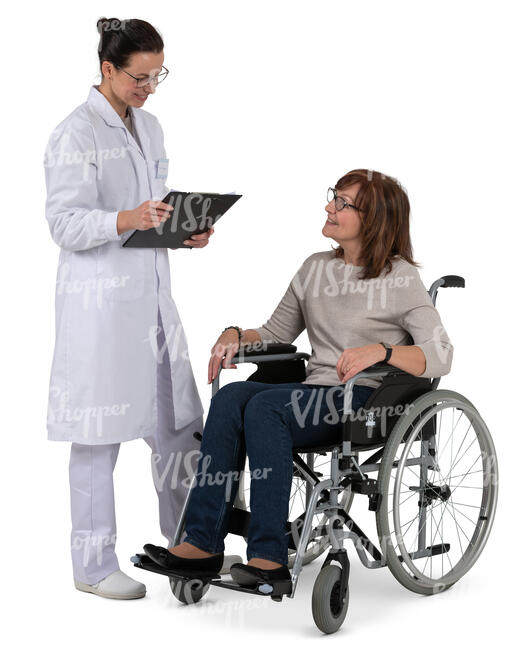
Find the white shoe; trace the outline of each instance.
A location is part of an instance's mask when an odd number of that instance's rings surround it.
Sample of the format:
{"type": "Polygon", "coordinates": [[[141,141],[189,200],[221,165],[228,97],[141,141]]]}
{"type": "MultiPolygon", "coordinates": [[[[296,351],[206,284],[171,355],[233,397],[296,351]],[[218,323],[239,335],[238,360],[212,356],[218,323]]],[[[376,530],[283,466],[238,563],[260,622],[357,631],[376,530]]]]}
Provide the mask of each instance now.
{"type": "Polygon", "coordinates": [[[117,570],[95,584],[91,585],[74,580],[75,587],[81,591],[92,593],[103,597],[115,599],[135,599],[144,597],[146,593],[146,589],[145,585],[131,578],[120,570],[117,570]]]}
{"type": "Polygon", "coordinates": [[[223,564],[221,569],[219,573],[222,574],[229,574],[231,565],[235,563],[241,563],[243,562],[242,558],[238,555],[225,555],[223,564]]]}

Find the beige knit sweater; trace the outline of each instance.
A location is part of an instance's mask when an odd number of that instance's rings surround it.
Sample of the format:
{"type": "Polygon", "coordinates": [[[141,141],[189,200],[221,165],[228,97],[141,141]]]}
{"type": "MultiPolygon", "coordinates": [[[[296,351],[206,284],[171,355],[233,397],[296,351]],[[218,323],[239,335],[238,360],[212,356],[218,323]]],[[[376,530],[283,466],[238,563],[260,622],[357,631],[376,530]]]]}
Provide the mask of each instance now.
{"type": "MultiPolygon", "coordinates": [[[[390,273],[383,272],[378,278],[367,280],[357,279],[362,269],[335,257],[335,252],[331,250],[313,254],[306,259],[291,281],[282,299],[267,322],[255,329],[263,341],[292,343],[306,327],[312,349],[305,383],[333,386],[340,384],[335,365],[344,350],[382,341],[393,345],[416,345],[423,350],[426,360],[426,369],[421,376],[430,378],[446,375],[451,367],[453,348],[438,314],[416,268],[401,258],[397,258],[390,273]]],[[[360,378],[356,384],[377,387],[382,378],[360,378]]]]}

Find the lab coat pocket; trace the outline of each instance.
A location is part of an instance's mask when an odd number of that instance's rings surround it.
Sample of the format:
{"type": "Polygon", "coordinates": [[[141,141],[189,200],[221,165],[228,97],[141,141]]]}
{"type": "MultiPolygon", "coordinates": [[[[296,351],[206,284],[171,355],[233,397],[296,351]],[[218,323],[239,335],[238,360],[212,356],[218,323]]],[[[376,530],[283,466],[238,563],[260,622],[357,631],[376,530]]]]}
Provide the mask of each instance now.
{"type": "Polygon", "coordinates": [[[143,297],[145,285],[145,254],[143,249],[129,248],[122,248],[120,244],[112,244],[99,246],[99,252],[97,263],[98,284],[101,288],[102,297],[110,301],[126,301],[133,300],[143,297]]]}

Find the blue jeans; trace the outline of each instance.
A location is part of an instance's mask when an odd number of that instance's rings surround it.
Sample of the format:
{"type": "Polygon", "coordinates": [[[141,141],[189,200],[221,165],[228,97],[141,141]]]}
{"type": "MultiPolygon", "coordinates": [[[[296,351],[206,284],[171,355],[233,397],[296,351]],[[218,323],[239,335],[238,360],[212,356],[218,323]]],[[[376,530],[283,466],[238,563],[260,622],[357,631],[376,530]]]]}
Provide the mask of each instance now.
{"type": "MultiPolygon", "coordinates": [[[[274,384],[249,381],[239,381],[225,385],[213,396],[204,429],[196,475],[196,483],[190,494],[185,523],[186,536],[182,539],[209,553],[223,553],[228,520],[234,499],[238,490],[240,472],[244,471],[246,452],[248,457],[251,476],[250,493],[250,523],[248,533],[247,560],[257,557],[288,565],[288,537],[287,524],[293,465],[292,448],[316,446],[337,443],[342,439],[342,415],[344,386],[320,386],[298,383],[274,384]]],[[[354,387],[352,408],[356,411],[364,405],[374,388],[360,385],[354,387]]]]}

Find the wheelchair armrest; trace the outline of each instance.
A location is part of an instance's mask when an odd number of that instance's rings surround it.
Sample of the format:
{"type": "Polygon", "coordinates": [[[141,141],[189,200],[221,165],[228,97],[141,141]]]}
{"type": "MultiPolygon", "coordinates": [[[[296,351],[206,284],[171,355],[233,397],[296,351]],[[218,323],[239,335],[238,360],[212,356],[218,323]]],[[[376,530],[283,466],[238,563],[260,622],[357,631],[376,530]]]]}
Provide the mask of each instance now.
{"type": "MultiPolygon", "coordinates": [[[[272,362],[281,362],[306,361],[310,360],[310,354],[298,352],[296,346],[290,344],[270,343],[264,343],[260,342],[255,344],[248,344],[241,346],[237,354],[232,360],[232,364],[251,363],[259,364],[268,362],[272,365],[268,367],[273,367],[272,362]]],[[[218,371],[218,373],[212,383],[212,392],[213,396],[219,390],[220,384],[220,375],[223,369],[221,365],[218,371]]],[[[251,376],[254,377],[259,371],[251,376]]]]}
{"type": "Polygon", "coordinates": [[[240,349],[247,353],[262,354],[264,355],[269,354],[281,354],[294,353],[297,351],[297,347],[293,344],[273,343],[264,343],[260,341],[256,343],[250,343],[242,345],[240,349]]]}
{"type": "Polygon", "coordinates": [[[284,361],[300,359],[308,360],[310,355],[303,353],[298,353],[296,346],[290,344],[272,343],[265,343],[260,342],[242,345],[237,354],[232,360],[232,364],[243,363],[250,363],[272,361],[284,361]]]}
{"type": "MultiPolygon", "coordinates": [[[[386,363],[382,362],[378,362],[361,371],[364,373],[367,373],[366,376],[376,376],[382,374],[411,374],[401,369],[386,363]]],[[[350,382],[354,377],[349,380],[350,382]]]]}
{"type": "Polygon", "coordinates": [[[344,402],[343,407],[343,412],[348,415],[353,414],[352,405],[353,387],[359,377],[387,376],[408,375],[415,376],[399,368],[383,362],[378,362],[361,371],[348,380],[345,386],[344,402]]]}

